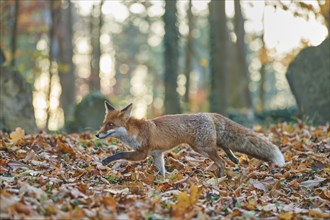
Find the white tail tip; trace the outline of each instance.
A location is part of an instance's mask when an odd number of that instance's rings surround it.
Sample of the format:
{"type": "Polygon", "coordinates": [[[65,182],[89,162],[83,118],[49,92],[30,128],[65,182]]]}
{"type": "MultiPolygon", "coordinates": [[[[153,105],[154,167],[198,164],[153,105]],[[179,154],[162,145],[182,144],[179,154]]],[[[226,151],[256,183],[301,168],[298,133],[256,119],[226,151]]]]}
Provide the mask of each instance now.
{"type": "Polygon", "coordinates": [[[285,162],[284,157],[280,150],[276,147],[274,150],[273,158],[273,162],[277,165],[281,166],[285,165],[285,162]]]}

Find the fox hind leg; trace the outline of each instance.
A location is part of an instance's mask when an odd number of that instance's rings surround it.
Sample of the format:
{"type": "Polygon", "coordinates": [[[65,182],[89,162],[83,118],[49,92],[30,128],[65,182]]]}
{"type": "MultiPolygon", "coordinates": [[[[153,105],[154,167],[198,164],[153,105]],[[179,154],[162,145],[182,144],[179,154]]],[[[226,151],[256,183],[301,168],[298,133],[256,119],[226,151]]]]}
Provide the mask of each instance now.
{"type": "Polygon", "coordinates": [[[204,124],[202,124],[200,128],[196,130],[196,135],[195,133],[196,139],[190,144],[192,148],[192,149],[201,154],[209,158],[214,161],[218,169],[217,175],[220,177],[224,174],[224,168],[225,168],[224,164],[218,154],[217,149],[218,151],[217,142],[217,136],[216,129],[215,129],[213,121],[209,120],[206,120],[204,124]]]}
{"type": "Polygon", "coordinates": [[[220,177],[224,175],[225,167],[224,162],[223,164],[222,160],[218,154],[217,150],[215,149],[210,150],[212,151],[206,151],[206,154],[207,152],[209,158],[214,161],[216,165],[218,168],[217,176],[220,177]]]}
{"type": "Polygon", "coordinates": [[[230,149],[226,147],[222,146],[221,147],[227,155],[229,159],[235,163],[236,164],[238,164],[239,160],[238,159],[230,149]]]}
{"type": "Polygon", "coordinates": [[[224,164],[222,161],[222,160],[218,154],[217,149],[216,147],[203,147],[191,146],[195,151],[209,158],[215,162],[215,164],[217,167],[218,168],[217,175],[219,177],[223,176],[224,172],[225,165],[224,164]]]}

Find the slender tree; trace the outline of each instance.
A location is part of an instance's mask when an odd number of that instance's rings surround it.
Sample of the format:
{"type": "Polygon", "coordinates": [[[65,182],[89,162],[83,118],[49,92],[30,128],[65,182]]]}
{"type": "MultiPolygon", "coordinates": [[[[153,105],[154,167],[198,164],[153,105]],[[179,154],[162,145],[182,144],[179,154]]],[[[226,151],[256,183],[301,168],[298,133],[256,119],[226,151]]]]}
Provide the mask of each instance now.
{"type": "Polygon", "coordinates": [[[239,63],[239,67],[241,78],[240,82],[240,86],[238,88],[240,91],[240,93],[243,98],[241,101],[247,109],[252,110],[253,108],[251,94],[249,90],[249,73],[247,61],[246,56],[247,58],[247,52],[245,43],[245,39],[244,20],[241,9],[240,1],[238,0],[234,2],[235,14],[234,21],[235,31],[237,39],[236,43],[237,57],[237,63],[239,63]]]}
{"type": "Polygon", "coordinates": [[[192,0],[189,0],[187,13],[188,25],[189,30],[186,38],[187,38],[186,49],[185,54],[186,52],[185,59],[185,72],[186,80],[184,100],[186,106],[189,111],[190,107],[190,95],[189,97],[190,89],[190,75],[192,68],[193,48],[193,39],[192,35],[193,23],[192,4],[192,0]]]}
{"type": "Polygon", "coordinates": [[[49,4],[51,17],[51,21],[49,29],[49,43],[48,41],[49,49],[49,57],[48,55],[49,63],[49,82],[47,94],[47,109],[46,128],[44,129],[48,130],[49,125],[49,121],[51,113],[50,106],[51,95],[52,83],[52,78],[54,74],[53,67],[54,55],[53,57],[54,49],[54,45],[55,33],[56,25],[58,17],[57,15],[58,11],[57,10],[58,6],[61,2],[54,1],[50,1],[49,4]]]}
{"type": "Polygon", "coordinates": [[[177,17],[176,0],[165,0],[165,12],[163,18],[165,25],[165,33],[163,43],[164,41],[164,55],[165,71],[164,75],[165,97],[164,104],[166,113],[180,113],[180,106],[178,94],[176,90],[177,88],[178,64],[178,36],[177,17]]]}
{"type": "Polygon", "coordinates": [[[75,101],[75,84],[74,65],[72,60],[73,56],[73,45],[72,41],[73,37],[72,22],[72,4],[70,0],[64,0],[61,8],[60,15],[61,13],[60,20],[57,26],[57,41],[59,46],[58,67],[58,72],[60,80],[62,91],[60,96],[61,106],[63,108],[65,120],[66,122],[73,114],[73,109],[75,101]]]}
{"type": "Polygon", "coordinates": [[[228,43],[228,31],[226,23],[227,21],[225,10],[225,1],[212,0],[209,4],[209,12],[210,34],[210,62],[211,80],[210,103],[210,110],[213,112],[217,112],[225,115],[227,114],[228,100],[228,75],[227,71],[228,43]]]}
{"type": "Polygon", "coordinates": [[[16,44],[17,38],[17,25],[18,21],[19,5],[19,0],[15,0],[14,10],[13,17],[13,23],[11,36],[11,53],[12,57],[11,62],[11,66],[14,67],[16,62],[16,52],[17,42],[16,44]]]}
{"type": "Polygon", "coordinates": [[[2,64],[6,62],[6,58],[3,51],[1,47],[0,48],[0,66],[2,66],[2,64]]]}
{"type": "Polygon", "coordinates": [[[100,40],[102,25],[103,27],[103,18],[102,7],[104,3],[104,0],[102,0],[99,4],[95,5],[96,4],[93,4],[93,8],[90,17],[90,28],[91,38],[90,36],[92,50],[91,53],[91,64],[90,62],[91,69],[91,73],[90,77],[89,82],[90,91],[100,91],[100,79],[99,75],[100,71],[100,67],[101,47],[100,40]]]}
{"type": "Polygon", "coordinates": [[[265,89],[264,89],[266,70],[267,61],[265,58],[267,57],[267,53],[266,46],[264,41],[265,23],[264,17],[265,13],[265,9],[264,9],[262,18],[263,26],[262,34],[260,37],[262,44],[262,48],[260,52],[260,58],[261,64],[260,73],[259,92],[259,100],[260,104],[259,105],[259,109],[260,111],[264,111],[265,107],[265,89]]]}

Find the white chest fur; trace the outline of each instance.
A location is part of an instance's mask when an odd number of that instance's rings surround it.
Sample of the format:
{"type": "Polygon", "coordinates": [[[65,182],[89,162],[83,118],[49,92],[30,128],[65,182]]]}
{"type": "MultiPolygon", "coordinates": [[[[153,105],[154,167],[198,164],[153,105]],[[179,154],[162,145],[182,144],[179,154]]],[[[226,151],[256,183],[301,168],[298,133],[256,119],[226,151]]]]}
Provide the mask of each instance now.
{"type": "Polygon", "coordinates": [[[113,136],[117,138],[122,141],[130,147],[134,149],[137,149],[141,147],[141,145],[138,141],[135,136],[132,136],[128,134],[127,130],[123,127],[120,127],[114,130],[116,131],[113,136]]]}

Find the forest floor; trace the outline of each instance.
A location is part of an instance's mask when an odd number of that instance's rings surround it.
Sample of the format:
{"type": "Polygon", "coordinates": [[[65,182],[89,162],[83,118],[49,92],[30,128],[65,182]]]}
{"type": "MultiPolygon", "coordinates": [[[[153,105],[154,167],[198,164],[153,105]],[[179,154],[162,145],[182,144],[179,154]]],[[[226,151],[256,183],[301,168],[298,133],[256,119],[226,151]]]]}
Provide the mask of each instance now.
{"type": "MultiPolygon", "coordinates": [[[[23,130],[19,129],[10,134],[0,133],[0,182],[1,210],[0,219],[171,219],[211,219],[230,218],[297,219],[330,218],[330,161],[330,126],[314,127],[300,123],[294,124],[285,123],[272,125],[267,131],[260,127],[255,128],[256,132],[263,133],[279,146],[285,156],[286,166],[280,167],[254,159],[242,154],[237,154],[240,160],[238,166],[226,158],[226,176],[219,178],[215,176],[216,168],[211,161],[196,153],[186,146],[178,146],[165,155],[167,172],[165,179],[157,174],[151,158],[141,162],[116,161],[106,166],[101,165],[101,159],[127,148],[115,139],[99,140],[89,133],[73,134],[51,134],[25,135],[23,130]]],[[[225,158],[224,152],[219,153],[225,158]]]]}

